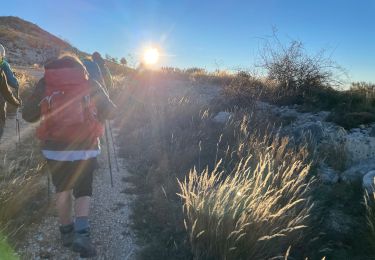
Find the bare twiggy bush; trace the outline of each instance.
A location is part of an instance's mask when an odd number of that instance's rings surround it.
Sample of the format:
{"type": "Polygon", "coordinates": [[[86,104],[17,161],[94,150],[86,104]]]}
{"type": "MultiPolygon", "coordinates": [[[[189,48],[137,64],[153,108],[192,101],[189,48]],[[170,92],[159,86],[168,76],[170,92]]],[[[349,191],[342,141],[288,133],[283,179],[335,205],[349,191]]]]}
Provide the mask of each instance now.
{"type": "Polygon", "coordinates": [[[276,81],[279,85],[280,95],[294,95],[297,93],[305,95],[310,91],[314,89],[333,87],[338,87],[342,85],[342,82],[339,77],[345,72],[327,56],[325,51],[323,50],[314,55],[309,55],[300,41],[296,41],[294,40],[287,46],[280,41],[275,33],[271,40],[266,40],[264,47],[261,53],[262,67],[266,69],[269,78],[276,81]]]}
{"type": "MultiPolygon", "coordinates": [[[[308,178],[309,165],[306,161],[307,156],[305,148],[293,149],[288,146],[288,140],[276,138],[269,144],[269,138],[249,137],[248,143],[244,142],[238,146],[238,153],[243,154],[234,170],[229,173],[221,170],[220,162],[212,172],[206,170],[199,174],[196,170],[191,170],[186,180],[180,183],[181,193],[184,203],[185,224],[188,231],[193,252],[197,259],[265,259],[279,254],[286,251],[289,246],[297,242],[300,233],[307,225],[312,204],[309,197],[310,187],[315,180],[308,178]]],[[[246,134],[246,129],[242,129],[242,131],[246,134]]]]}
{"type": "Polygon", "coordinates": [[[361,101],[361,102],[363,106],[371,107],[374,103],[375,97],[375,85],[374,83],[366,82],[354,82],[348,92],[348,94],[353,96],[355,95],[362,100],[361,101]]]}

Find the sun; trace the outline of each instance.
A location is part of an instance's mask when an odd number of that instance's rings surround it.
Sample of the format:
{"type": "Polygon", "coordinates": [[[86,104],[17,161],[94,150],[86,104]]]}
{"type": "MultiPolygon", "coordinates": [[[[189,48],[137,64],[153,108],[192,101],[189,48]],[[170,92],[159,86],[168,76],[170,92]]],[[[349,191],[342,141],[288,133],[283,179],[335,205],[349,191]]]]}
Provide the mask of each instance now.
{"type": "Polygon", "coordinates": [[[143,54],[143,59],[144,63],[148,65],[152,65],[156,64],[159,60],[160,54],[157,48],[151,47],[150,47],[146,49],[143,54]]]}

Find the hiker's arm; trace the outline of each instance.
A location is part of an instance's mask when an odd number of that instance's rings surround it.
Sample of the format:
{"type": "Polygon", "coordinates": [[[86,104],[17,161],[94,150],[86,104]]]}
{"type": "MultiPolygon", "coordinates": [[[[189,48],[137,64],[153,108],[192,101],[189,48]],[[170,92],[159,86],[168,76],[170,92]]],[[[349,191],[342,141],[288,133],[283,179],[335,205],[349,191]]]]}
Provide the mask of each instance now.
{"type": "Polygon", "coordinates": [[[108,67],[104,64],[104,72],[103,74],[107,91],[109,90],[113,90],[114,85],[113,82],[112,76],[110,72],[108,67]]]}
{"type": "Polygon", "coordinates": [[[20,106],[20,100],[14,96],[8,85],[4,71],[1,71],[0,80],[0,94],[5,100],[6,101],[13,105],[18,106],[16,107],[20,106]]]}
{"type": "Polygon", "coordinates": [[[115,116],[116,106],[111,100],[106,92],[100,84],[99,82],[92,80],[91,79],[90,83],[92,86],[92,98],[94,101],[96,105],[98,112],[98,117],[100,121],[103,121],[109,119],[113,119],[115,116]]]}
{"type": "Polygon", "coordinates": [[[3,70],[6,76],[8,84],[12,87],[12,88],[17,89],[19,88],[19,84],[17,79],[14,74],[8,62],[5,61],[3,64],[3,70]]]}
{"type": "Polygon", "coordinates": [[[22,116],[25,121],[30,122],[35,122],[39,120],[41,113],[39,104],[43,98],[44,94],[45,85],[44,82],[44,78],[42,78],[37,84],[31,96],[25,101],[23,110],[22,111],[22,116]]]}

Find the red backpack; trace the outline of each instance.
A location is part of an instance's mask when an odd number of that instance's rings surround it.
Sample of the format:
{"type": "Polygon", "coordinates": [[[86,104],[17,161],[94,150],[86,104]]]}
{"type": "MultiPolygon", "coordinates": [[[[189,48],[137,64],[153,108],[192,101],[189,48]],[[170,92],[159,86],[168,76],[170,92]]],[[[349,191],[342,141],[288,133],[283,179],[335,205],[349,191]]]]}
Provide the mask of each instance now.
{"type": "Polygon", "coordinates": [[[37,137],[41,140],[57,141],[66,143],[85,142],[95,142],[97,138],[103,135],[104,131],[103,125],[97,120],[97,110],[93,100],[90,99],[90,85],[86,75],[81,69],[73,68],[61,68],[57,69],[46,69],[44,77],[45,83],[45,93],[44,97],[40,103],[42,120],[37,131],[37,137]]]}

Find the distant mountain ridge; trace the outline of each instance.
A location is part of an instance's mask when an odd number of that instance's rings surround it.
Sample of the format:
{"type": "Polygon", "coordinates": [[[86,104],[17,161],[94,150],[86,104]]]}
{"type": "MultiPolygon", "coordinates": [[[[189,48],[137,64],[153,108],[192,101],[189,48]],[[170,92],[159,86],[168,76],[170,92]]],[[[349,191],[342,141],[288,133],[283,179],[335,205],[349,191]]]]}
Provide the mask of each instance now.
{"type": "Polygon", "coordinates": [[[80,52],[67,42],[52,34],[44,30],[37,25],[14,16],[0,16],[0,42],[6,49],[7,57],[11,63],[18,65],[24,65],[43,64],[49,59],[56,56],[65,51],[70,52],[68,51],[80,52]]]}

